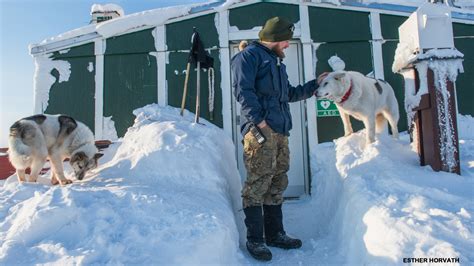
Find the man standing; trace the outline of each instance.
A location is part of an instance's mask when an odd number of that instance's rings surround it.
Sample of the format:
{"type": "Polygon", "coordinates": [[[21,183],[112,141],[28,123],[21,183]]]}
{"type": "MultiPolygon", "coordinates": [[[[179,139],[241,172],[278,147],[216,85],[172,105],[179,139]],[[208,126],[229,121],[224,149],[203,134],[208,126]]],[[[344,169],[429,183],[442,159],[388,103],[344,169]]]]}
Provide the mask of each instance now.
{"type": "Polygon", "coordinates": [[[241,131],[244,137],[244,160],[247,172],[247,178],[242,191],[243,204],[247,231],[247,249],[254,258],[265,261],[271,260],[272,255],[266,245],[287,249],[293,249],[302,247],[301,240],[289,237],[284,231],[282,211],[283,193],[288,186],[289,154],[288,138],[292,125],[289,103],[306,99],[313,95],[318,86],[315,79],[301,86],[294,87],[289,84],[286,67],[281,61],[285,57],[284,50],[289,47],[289,41],[293,35],[294,25],[282,17],[275,17],[268,20],[259,34],[260,41],[251,43],[243,50],[232,58],[232,71],[234,94],[241,106],[241,131]]]}

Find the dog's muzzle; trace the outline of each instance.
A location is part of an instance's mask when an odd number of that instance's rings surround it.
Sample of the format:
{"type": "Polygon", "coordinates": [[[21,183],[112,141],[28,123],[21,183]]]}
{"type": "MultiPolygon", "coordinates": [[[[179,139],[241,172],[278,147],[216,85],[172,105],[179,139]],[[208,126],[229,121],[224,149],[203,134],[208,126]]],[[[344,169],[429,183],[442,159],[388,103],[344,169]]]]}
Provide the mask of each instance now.
{"type": "Polygon", "coordinates": [[[82,171],[75,173],[76,177],[78,180],[82,180],[83,179],[85,175],[85,171],[82,171]]]}

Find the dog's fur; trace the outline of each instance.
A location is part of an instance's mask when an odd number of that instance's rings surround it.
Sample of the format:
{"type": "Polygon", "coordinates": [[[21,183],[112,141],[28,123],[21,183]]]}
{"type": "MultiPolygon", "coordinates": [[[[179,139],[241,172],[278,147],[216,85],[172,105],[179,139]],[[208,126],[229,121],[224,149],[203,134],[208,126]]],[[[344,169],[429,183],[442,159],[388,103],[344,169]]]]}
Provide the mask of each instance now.
{"type": "Polygon", "coordinates": [[[10,161],[15,168],[19,181],[22,182],[26,181],[25,176],[25,169],[29,167],[31,171],[29,179],[30,182],[36,182],[39,174],[45,162],[49,158],[52,170],[52,178],[51,182],[54,186],[59,183],[63,185],[73,182],[65,177],[62,163],[64,159],[70,159],[70,163],[75,173],[77,179],[82,180],[87,171],[97,166],[97,161],[103,154],[99,153],[95,145],[93,133],[87,126],[79,122],[68,116],[62,115],[47,115],[41,114],[24,118],[16,122],[10,127],[9,144],[9,148],[8,152],[10,161]]]}
{"type": "Polygon", "coordinates": [[[242,40],[239,44],[239,51],[241,51],[245,49],[248,45],[248,41],[244,40],[242,40]]]}
{"type": "Polygon", "coordinates": [[[383,132],[386,127],[387,119],[392,129],[392,134],[394,138],[398,138],[398,132],[397,125],[399,117],[399,112],[397,100],[392,87],[386,81],[369,78],[360,73],[351,71],[336,71],[328,74],[323,79],[319,81],[320,85],[316,94],[318,98],[325,98],[334,101],[340,113],[344,128],[345,136],[350,135],[353,131],[350,120],[350,116],[362,121],[367,131],[367,143],[371,143],[375,141],[375,133],[383,132]],[[352,84],[352,88],[351,92],[345,100],[343,99],[352,84]]]}

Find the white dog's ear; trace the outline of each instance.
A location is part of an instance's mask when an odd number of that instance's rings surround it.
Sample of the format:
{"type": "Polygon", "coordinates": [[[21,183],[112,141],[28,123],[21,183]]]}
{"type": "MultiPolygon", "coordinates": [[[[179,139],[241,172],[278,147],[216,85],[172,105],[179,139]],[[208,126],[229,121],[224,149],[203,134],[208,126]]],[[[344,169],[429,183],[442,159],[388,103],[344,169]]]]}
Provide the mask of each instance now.
{"type": "Polygon", "coordinates": [[[345,75],[345,73],[343,72],[341,73],[337,73],[333,76],[335,80],[339,80],[343,78],[345,75]]]}

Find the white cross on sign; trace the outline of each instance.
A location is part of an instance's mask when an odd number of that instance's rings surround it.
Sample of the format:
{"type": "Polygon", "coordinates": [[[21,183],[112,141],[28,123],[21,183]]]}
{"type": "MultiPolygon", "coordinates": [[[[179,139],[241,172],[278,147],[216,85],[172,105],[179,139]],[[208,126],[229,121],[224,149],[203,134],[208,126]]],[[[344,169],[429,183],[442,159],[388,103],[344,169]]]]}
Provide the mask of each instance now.
{"type": "Polygon", "coordinates": [[[327,100],[317,100],[317,116],[319,117],[338,116],[339,116],[339,112],[336,106],[333,101],[327,100]]]}

